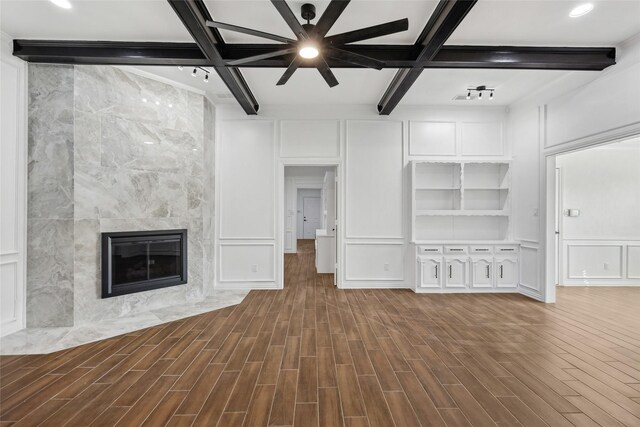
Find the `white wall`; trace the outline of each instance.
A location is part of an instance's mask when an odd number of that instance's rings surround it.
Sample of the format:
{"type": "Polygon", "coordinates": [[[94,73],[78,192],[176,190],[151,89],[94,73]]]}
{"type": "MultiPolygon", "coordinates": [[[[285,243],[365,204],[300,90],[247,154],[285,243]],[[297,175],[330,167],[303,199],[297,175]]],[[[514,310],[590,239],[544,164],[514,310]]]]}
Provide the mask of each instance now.
{"type": "Polygon", "coordinates": [[[0,116],[0,280],[0,337],[24,328],[25,320],[26,248],[25,244],[26,212],[26,165],[27,143],[26,129],[27,81],[27,68],[25,63],[11,55],[11,39],[2,33],[0,52],[0,91],[1,95],[0,116]]]}
{"type": "Polygon", "coordinates": [[[589,285],[593,284],[610,285],[633,284],[640,285],[640,280],[632,273],[640,267],[635,248],[640,248],[640,137],[630,140],[570,153],[557,158],[556,166],[560,169],[560,187],[561,237],[562,241],[560,258],[561,274],[561,284],[589,285]],[[578,209],[581,213],[576,217],[567,216],[567,209],[578,209]]]}
{"type": "Polygon", "coordinates": [[[555,302],[555,286],[554,219],[555,155],[566,151],[640,135],[640,38],[640,34],[622,43],[618,48],[617,64],[601,72],[573,72],[545,87],[536,93],[509,108],[508,120],[509,138],[513,146],[515,173],[513,182],[514,194],[514,236],[522,243],[521,284],[522,292],[535,298],[549,302],[555,302]]]}
{"type": "Polygon", "coordinates": [[[494,107],[399,107],[391,117],[380,116],[369,106],[311,106],[307,107],[263,106],[259,118],[247,117],[235,105],[217,108],[217,197],[217,241],[220,264],[216,286],[222,288],[282,287],[282,252],[292,248],[289,210],[284,196],[292,187],[285,177],[285,165],[336,165],[338,180],[338,259],[341,266],[337,285],[347,288],[379,287],[384,288],[413,288],[414,250],[410,242],[409,162],[413,159],[467,159],[508,158],[511,150],[504,137],[505,109],[494,107]],[[253,217],[261,217],[251,234],[236,235],[243,222],[251,222],[253,217]],[[234,250],[244,254],[227,261],[223,256],[229,244],[234,244],[234,250]],[[431,141],[436,137],[448,144],[447,152],[438,151],[431,141]],[[259,192],[265,196],[264,203],[249,202],[251,196],[259,192]],[[272,265],[278,266],[274,275],[262,273],[272,265]],[[255,188],[244,194],[249,183],[255,183],[255,188]],[[266,203],[266,197],[274,197],[275,203],[266,203]],[[277,174],[275,183],[269,173],[277,174]],[[272,226],[276,237],[271,237],[272,226]]]}

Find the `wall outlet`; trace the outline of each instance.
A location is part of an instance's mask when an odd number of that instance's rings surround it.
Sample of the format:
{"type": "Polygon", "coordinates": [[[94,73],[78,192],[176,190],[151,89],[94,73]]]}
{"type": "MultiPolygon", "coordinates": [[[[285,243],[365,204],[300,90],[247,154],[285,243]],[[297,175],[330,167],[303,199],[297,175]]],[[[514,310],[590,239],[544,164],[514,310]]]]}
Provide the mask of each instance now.
{"type": "Polygon", "coordinates": [[[251,266],[251,271],[255,273],[258,271],[258,266],[254,264],[254,265],[251,266]]]}
{"type": "Polygon", "coordinates": [[[384,266],[384,271],[389,271],[390,267],[389,263],[385,263],[384,266]]]}

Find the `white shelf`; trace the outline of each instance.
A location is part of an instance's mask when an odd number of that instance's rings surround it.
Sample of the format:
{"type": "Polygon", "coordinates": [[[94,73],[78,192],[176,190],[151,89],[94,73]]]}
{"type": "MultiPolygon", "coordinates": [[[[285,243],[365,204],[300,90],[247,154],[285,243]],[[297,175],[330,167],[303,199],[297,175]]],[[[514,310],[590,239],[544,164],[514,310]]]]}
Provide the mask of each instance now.
{"type": "Polygon", "coordinates": [[[421,210],[416,212],[416,216],[509,216],[509,211],[503,210],[421,210]]]}
{"type": "Polygon", "coordinates": [[[459,187],[414,187],[414,190],[418,191],[425,190],[444,190],[457,191],[461,191],[461,188],[459,187]]]}
{"type": "Polygon", "coordinates": [[[465,160],[431,161],[413,160],[412,165],[412,240],[417,241],[445,241],[462,242],[507,241],[510,237],[511,194],[510,189],[510,160],[484,161],[465,160]]]}
{"type": "Polygon", "coordinates": [[[505,191],[509,191],[509,188],[501,187],[464,187],[465,192],[466,191],[471,190],[471,191],[476,190],[486,190],[505,191]]]}

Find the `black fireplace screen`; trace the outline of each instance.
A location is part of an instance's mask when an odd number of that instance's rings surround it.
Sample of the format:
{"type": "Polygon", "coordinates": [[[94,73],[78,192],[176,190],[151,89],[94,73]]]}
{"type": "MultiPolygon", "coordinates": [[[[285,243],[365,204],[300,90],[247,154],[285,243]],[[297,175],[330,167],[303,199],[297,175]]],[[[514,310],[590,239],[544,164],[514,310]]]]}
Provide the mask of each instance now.
{"type": "Polygon", "coordinates": [[[187,282],[187,229],[173,230],[106,233],[102,233],[102,297],[105,298],[183,284],[187,282]]]}

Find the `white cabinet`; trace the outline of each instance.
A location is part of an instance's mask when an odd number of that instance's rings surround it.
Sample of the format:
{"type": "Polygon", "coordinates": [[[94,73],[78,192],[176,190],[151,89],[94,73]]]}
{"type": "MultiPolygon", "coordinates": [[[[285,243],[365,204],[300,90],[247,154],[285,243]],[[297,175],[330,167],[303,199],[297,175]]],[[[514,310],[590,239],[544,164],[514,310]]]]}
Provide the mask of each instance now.
{"type": "Polygon", "coordinates": [[[433,244],[416,245],[417,277],[416,292],[434,292],[438,293],[455,292],[514,292],[519,285],[518,261],[519,246],[514,243],[496,244],[479,244],[475,242],[471,244],[445,244],[441,245],[433,244]]]}
{"type": "Polygon", "coordinates": [[[444,271],[445,288],[454,289],[466,288],[467,284],[468,260],[467,258],[451,258],[447,257],[445,260],[445,273],[444,271]]]}
{"type": "Polygon", "coordinates": [[[471,288],[493,288],[493,258],[471,258],[471,288]]]}
{"type": "Polygon", "coordinates": [[[513,257],[507,258],[496,258],[495,263],[496,287],[499,288],[515,288],[518,284],[518,263],[517,258],[513,257]]]}
{"type": "Polygon", "coordinates": [[[442,258],[440,257],[436,258],[418,257],[419,279],[419,287],[424,288],[441,288],[442,278],[442,258]]]}
{"type": "Polygon", "coordinates": [[[326,234],[325,230],[317,230],[315,243],[316,251],[316,269],[317,273],[335,273],[335,236],[326,234]]]}

